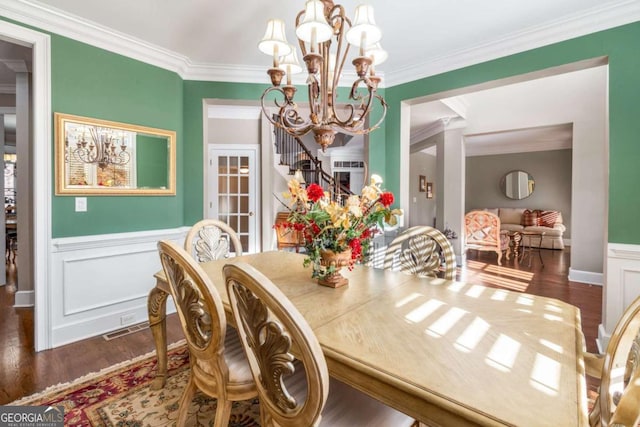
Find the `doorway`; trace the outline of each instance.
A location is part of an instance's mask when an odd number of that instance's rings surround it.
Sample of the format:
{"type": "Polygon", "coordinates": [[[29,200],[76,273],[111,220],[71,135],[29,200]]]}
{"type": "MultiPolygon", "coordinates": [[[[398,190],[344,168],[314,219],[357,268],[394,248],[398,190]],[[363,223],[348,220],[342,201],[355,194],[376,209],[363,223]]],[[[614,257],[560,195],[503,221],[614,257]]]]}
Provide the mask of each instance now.
{"type": "Polygon", "coordinates": [[[259,145],[222,145],[214,144],[209,146],[209,168],[207,176],[209,177],[209,193],[206,203],[208,207],[208,218],[218,219],[227,224],[238,234],[244,253],[254,253],[258,251],[258,199],[257,186],[259,173],[257,160],[258,156],[259,145]]]}

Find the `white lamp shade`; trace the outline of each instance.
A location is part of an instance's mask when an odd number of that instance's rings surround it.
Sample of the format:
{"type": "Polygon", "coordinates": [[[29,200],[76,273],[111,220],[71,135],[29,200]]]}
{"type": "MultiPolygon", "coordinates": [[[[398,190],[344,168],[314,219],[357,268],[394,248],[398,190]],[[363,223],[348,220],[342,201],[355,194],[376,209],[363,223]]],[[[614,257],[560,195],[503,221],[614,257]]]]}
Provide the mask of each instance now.
{"type": "Polygon", "coordinates": [[[281,58],[280,63],[280,68],[289,74],[297,74],[302,72],[302,68],[299,62],[297,57],[297,53],[296,49],[290,46],[291,50],[289,54],[281,58]]]}
{"type": "Polygon", "coordinates": [[[374,44],[380,41],[382,36],[381,30],[377,27],[375,23],[373,7],[369,5],[359,5],[356,9],[352,26],[347,32],[346,35],[347,41],[354,46],[360,47],[364,39],[365,42],[365,48],[374,44]]]}
{"type": "Polygon", "coordinates": [[[388,57],[388,52],[381,47],[380,43],[375,43],[375,44],[367,48],[365,52],[365,56],[372,58],[373,61],[373,65],[378,65],[384,62],[388,57]]]}
{"type": "Polygon", "coordinates": [[[287,42],[285,32],[285,22],[279,19],[270,19],[267,24],[267,28],[264,36],[258,45],[260,51],[268,55],[273,55],[276,47],[277,49],[278,56],[287,55],[291,49],[290,44],[287,42]]]}
{"type": "Polygon", "coordinates": [[[303,21],[298,26],[296,29],[296,34],[299,39],[310,44],[313,40],[316,43],[321,43],[330,39],[333,34],[333,29],[326,20],[324,13],[324,6],[322,2],[318,0],[308,0],[305,5],[305,9],[303,21]],[[315,41],[312,35],[315,29],[315,41]]]}

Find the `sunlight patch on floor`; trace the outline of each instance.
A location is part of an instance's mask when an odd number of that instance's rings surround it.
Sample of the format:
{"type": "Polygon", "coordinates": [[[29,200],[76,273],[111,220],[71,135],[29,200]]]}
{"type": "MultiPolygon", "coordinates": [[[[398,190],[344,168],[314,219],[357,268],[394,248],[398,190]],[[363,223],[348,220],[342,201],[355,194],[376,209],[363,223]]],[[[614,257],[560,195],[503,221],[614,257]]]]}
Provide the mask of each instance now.
{"type": "Polygon", "coordinates": [[[484,273],[480,273],[466,280],[470,281],[476,276],[478,280],[488,284],[499,286],[506,289],[513,290],[521,292],[525,292],[529,285],[529,283],[513,280],[484,273]]]}

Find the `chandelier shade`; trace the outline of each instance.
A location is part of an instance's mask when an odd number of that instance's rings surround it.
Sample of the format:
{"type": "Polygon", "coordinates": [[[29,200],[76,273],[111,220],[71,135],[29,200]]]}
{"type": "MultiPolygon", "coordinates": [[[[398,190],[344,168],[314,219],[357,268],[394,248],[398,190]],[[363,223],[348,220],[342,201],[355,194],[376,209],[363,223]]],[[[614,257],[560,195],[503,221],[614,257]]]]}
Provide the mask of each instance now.
{"type": "Polygon", "coordinates": [[[284,22],[280,20],[268,20],[266,33],[259,45],[260,51],[273,56],[273,67],[268,70],[272,86],[266,89],[261,98],[263,113],[272,124],[297,137],[312,132],[317,143],[325,150],[334,140],[337,132],[352,134],[367,134],[379,127],[386,114],[387,104],[377,92],[381,78],[376,76],[372,65],[382,63],[388,55],[379,45],[382,33],[375,23],[373,9],[370,5],[361,5],[356,8],[354,21],[347,17],[343,6],[334,4],[332,0],[308,0],[296,18],[296,35],[304,64],[300,68],[295,48],[282,46],[286,41],[284,22]],[[308,76],[306,81],[309,104],[309,115],[300,112],[294,98],[297,88],[291,84],[291,75],[300,72],[302,68],[306,69],[308,76]],[[343,67],[350,62],[353,66],[356,76],[350,84],[348,99],[337,100],[337,88],[343,75],[343,67]],[[367,119],[377,100],[382,112],[376,124],[368,126],[367,119]],[[269,99],[279,111],[275,114],[267,104],[269,99]],[[357,48],[354,55],[349,56],[350,46],[357,48]],[[280,86],[286,74],[286,85],[280,86]]]}

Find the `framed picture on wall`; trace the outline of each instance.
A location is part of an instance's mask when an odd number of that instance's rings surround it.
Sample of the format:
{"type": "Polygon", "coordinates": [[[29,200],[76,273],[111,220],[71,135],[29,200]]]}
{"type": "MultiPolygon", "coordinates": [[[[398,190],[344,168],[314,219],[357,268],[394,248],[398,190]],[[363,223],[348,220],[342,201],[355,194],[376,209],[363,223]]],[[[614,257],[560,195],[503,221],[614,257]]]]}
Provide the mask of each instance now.
{"type": "Polygon", "coordinates": [[[427,182],[426,181],[426,177],[423,175],[419,175],[419,192],[425,192],[426,190],[426,186],[427,182]]]}
{"type": "Polygon", "coordinates": [[[433,182],[426,182],[426,198],[428,199],[432,199],[433,197],[433,182]]]}

